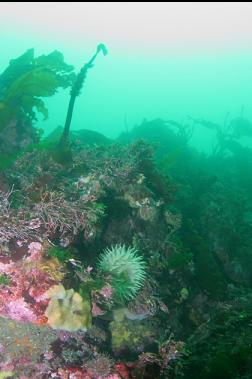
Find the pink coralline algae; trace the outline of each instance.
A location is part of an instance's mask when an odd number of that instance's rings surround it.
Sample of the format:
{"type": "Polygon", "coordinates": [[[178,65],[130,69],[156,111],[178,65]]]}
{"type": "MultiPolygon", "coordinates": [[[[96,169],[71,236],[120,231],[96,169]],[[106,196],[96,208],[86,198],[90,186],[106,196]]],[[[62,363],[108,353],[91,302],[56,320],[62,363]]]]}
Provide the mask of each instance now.
{"type": "Polygon", "coordinates": [[[0,296],[0,316],[8,317],[14,320],[41,323],[41,319],[45,322],[44,312],[48,304],[48,299],[46,299],[44,295],[49,288],[57,283],[55,279],[50,276],[50,273],[43,269],[42,258],[42,244],[38,242],[32,242],[28,245],[27,254],[20,255],[19,260],[14,262],[2,263],[0,258],[0,275],[3,274],[7,276],[9,283],[7,284],[1,285],[0,296]]]}
{"type": "Polygon", "coordinates": [[[42,244],[39,242],[31,242],[28,246],[28,252],[31,254],[37,252],[41,252],[42,248],[42,244]]]}
{"type": "Polygon", "coordinates": [[[31,255],[26,259],[29,261],[36,261],[41,259],[42,257],[42,244],[39,242],[31,242],[28,246],[28,253],[31,255]]]}
{"type": "Polygon", "coordinates": [[[56,377],[60,377],[62,379],[122,379],[122,376],[116,373],[107,375],[108,376],[99,376],[93,377],[95,376],[90,376],[88,372],[85,370],[74,368],[69,368],[67,369],[59,369],[58,371],[58,375],[60,375],[56,377]]]}
{"type": "Polygon", "coordinates": [[[25,321],[35,322],[37,319],[37,317],[29,307],[29,306],[22,297],[18,299],[9,302],[6,306],[4,310],[5,312],[8,316],[9,317],[14,320],[25,321]]]}
{"type": "Polygon", "coordinates": [[[37,229],[41,227],[41,222],[39,218],[34,218],[36,219],[32,219],[29,223],[28,227],[31,229],[37,229]]]}
{"type": "Polygon", "coordinates": [[[99,291],[102,296],[107,299],[111,298],[113,294],[113,290],[112,286],[108,284],[109,285],[106,285],[99,291]]]}
{"type": "Polygon", "coordinates": [[[92,302],[92,315],[95,317],[102,315],[106,312],[100,308],[95,302],[92,302]]]}

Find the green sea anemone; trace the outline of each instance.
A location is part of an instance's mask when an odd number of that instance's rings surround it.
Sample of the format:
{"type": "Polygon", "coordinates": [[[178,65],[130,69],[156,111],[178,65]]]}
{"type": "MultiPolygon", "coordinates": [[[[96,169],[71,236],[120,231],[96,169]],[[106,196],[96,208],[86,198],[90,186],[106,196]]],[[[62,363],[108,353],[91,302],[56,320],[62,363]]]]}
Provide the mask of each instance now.
{"type": "Polygon", "coordinates": [[[130,300],[135,297],[138,291],[143,284],[146,275],[145,271],[146,265],[143,259],[134,247],[127,247],[124,245],[117,244],[109,248],[105,249],[101,256],[97,267],[103,272],[111,277],[111,284],[113,288],[115,300],[121,303],[125,301],[130,300]]]}

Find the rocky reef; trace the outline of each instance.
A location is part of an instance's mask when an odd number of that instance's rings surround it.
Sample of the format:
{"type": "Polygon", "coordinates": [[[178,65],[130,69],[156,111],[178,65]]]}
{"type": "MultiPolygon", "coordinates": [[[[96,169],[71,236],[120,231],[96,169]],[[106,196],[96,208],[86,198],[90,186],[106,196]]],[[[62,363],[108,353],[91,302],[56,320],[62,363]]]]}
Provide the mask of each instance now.
{"type": "MultiPolygon", "coordinates": [[[[77,78],[59,53],[35,58],[31,51],[13,63],[0,78],[0,125],[0,282],[0,378],[27,379],[163,379],[211,379],[249,379],[252,371],[251,348],[252,341],[251,318],[252,181],[248,173],[251,169],[252,152],[239,142],[240,135],[249,129],[251,124],[247,120],[231,119],[228,129],[201,119],[191,119],[184,125],[171,120],[146,121],[113,141],[100,134],[85,130],[69,133],[67,143],[59,144],[62,129],[58,128],[44,140],[34,132],[35,114],[18,112],[18,103],[13,118],[9,117],[13,96],[20,91],[26,77],[28,85],[34,76],[41,82],[47,72],[48,92],[32,93],[28,100],[45,114],[45,108],[36,98],[52,95],[59,86],[72,86],[77,78]],[[208,157],[190,146],[190,141],[195,124],[210,128],[216,132],[213,152],[208,157]],[[25,122],[28,129],[22,128],[27,145],[17,146],[9,125],[18,120],[25,122]]],[[[20,127],[15,123],[14,130],[20,127]]]]}

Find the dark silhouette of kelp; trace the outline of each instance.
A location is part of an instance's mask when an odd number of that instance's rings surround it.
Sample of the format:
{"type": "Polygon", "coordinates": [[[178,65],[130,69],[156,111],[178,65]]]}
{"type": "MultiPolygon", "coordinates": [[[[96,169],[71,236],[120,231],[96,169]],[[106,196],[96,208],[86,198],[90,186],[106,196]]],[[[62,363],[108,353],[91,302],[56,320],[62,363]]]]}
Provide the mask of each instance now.
{"type": "Polygon", "coordinates": [[[99,53],[102,52],[104,56],[105,55],[107,54],[107,50],[104,44],[99,44],[94,55],[92,57],[81,69],[77,76],[75,81],[72,87],[71,91],[69,104],[64,129],[61,139],[60,143],[61,145],[65,145],[67,141],[69,134],[70,128],[76,97],[78,97],[84,84],[89,69],[93,67],[94,65],[95,60],[99,53]]]}
{"type": "Polygon", "coordinates": [[[40,139],[39,131],[34,128],[33,124],[37,119],[37,114],[42,114],[46,120],[48,117],[48,110],[44,102],[43,98],[52,96],[61,88],[65,89],[71,87],[70,99],[67,114],[65,125],[62,133],[58,140],[51,149],[51,153],[56,161],[63,164],[71,161],[71,150],[68,144],[70,126],[72,118],[76,97],[80,95],[88,70],[93,67],[97,55],[101,52],[106,56],[107,50],[104,44],[99,44],[95,53],[89,61],[85,64],[77,75],[74,74],[72,66],[65,63],[63,55],[58,51],[54,51],[48,55],[34,56],[34,49],[29,49],[22,55],[16,59],[11,60],[7,68],[0,77],[0,150],[5,162],[12,162],[19,153],[28,147],[30,148],[39,143],[40,139]]]}

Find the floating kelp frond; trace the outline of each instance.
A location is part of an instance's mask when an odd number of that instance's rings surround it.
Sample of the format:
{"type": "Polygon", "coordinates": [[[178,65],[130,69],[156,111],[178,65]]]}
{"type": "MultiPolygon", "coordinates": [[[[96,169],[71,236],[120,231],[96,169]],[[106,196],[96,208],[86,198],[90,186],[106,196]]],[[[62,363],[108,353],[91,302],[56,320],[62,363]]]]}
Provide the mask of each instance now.
{"type": "Polygon", "coordinates": [[[59,51],[55,51],[47,55],[43,55],[36,58],[34,56],[34,50],[30,49],[20,57],[11,61],[9,66],[0,77],[0,96],[1,100],[0,119],[0,131],[7,126],[11,121],[23,119],[36,120],[36,112],[41,114],[47,119],[48,113],[46,106],[41,98],[54,95],[60,87],[65,88],[72,84],[74,78],[73,67],[65,63],[63,55],[59,51]]]}

